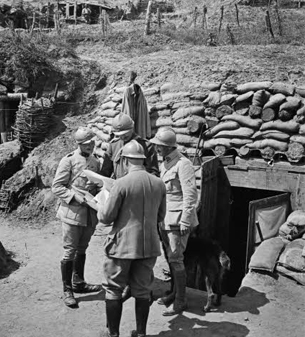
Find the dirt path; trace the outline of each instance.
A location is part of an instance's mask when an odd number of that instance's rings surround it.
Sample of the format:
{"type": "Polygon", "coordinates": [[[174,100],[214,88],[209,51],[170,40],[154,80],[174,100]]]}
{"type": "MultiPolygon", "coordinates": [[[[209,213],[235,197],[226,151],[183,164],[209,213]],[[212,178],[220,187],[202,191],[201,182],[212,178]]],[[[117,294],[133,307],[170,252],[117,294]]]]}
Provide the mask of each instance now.
{"type": "MultiPolygon", "coordinates": [[[[0,228],[0,237],[3,244],[7,249],[15,254],[14,260],[21,266],[9,276],[0,280],[0,337],[7,337],[96,337],[105,326],[104,293],[78,295],[79,309],[69,309],[63,305],[61,297],[61,285],[59,267],[62,252],[61,245],[61,231],[60,224],[55,221],[50,222],[40,229],[10,225],[2,218],[0,228]]],[[[304,287],[298,286],[292,281],[282,278],[277,281],[269,277],[260,277],[253,275],[246,278],[241,292],[234,298],[224,296],[222,306],[218,309],[206,314],[201,309],[207,293],[195,290],[188,289],[187,293],[189,305],[188,310],[182,315],[166,318],[161,315],[161,307],[154,303],[151,308],[148,330],[148,336],[181,337],[203,336],[210,337],[278,336],[283,337],[289,335],[295,337],[303,337],[305,333],[305,319],[304,314],[305,292],[304,287]]],[[[88,262],[86,271],[87,281],[100,283],[101,277],[102,249],[102,236],[93,236],[88,252],[88,262]]],[[[121,327],[121,336],[129,336],[130,330],[134,329],[134,301],[131,299],[125,303],[121,327]]],[[[161,261],[156,268],[156,275],[155,294],[160,294],[169,285],[159,280],[161,261]]]]}

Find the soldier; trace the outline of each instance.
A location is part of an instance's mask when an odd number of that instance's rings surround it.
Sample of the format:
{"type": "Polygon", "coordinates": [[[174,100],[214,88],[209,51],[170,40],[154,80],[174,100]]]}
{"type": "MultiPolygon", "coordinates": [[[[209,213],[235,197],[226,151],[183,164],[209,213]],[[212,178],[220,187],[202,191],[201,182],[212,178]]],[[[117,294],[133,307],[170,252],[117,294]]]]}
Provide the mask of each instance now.
{"type": "Polygon", "coordinates": [[[108,177],[112,177],[115,179],[119,178],[127,174],[127,170],[126,161],[121,155],[123,146],[132,140],[136,140],[144,149],[144,153],[146,158],[144,160],[144,165],[147,171],[148,172],[157,176],[159,176],[159,172],[157,154],[155,150],[153,145],[147,140],[137,135],[134,130],[134,123],[130,116],[121,113],[114,118],[112,124],[113,132],[116,137],[110,142],[109,147],[104,156],[104,160],[101,171],[101,174],[108,177]]]}
{"type": "Polygon", "coordinates": [[[160,253],[160,246],[157,223],[163,221],[166,211],[166,192],[164,184],[160,178],[147,173],[143,164],[145,157],[143,148],[136,140],[132,140],[123,147],[122,156],[127,159],[128,174],[115,181],[110,193],[106,206],[98,210],[98,216],[102,223],[112,225],[112,229],[109,233],[105,242],[104,277],[103,286],[106,292],[106,311],[108,331],[107,336],[114,337],[119,336],[119,329],[122,310],[123,292],[127,284],[130,286],[131,296],[135,297],[136,331],[131,332],[133,337],[145,337],[150,305],[151,288],[154,276],[153,268],[160,253]]]}
{"type": "Polygon", "coordinates": [[[100,163],[92,154],[94,147],[93,133],[88,127],[81,127],[75,132],[75,137],[78,147],[75,151],[67,155],[60,161],[52,186],[52,190],[55,195],[60,198],[60,205],[56,216],[62,221],[63,244],[64,254],[61,263],[61,268],[64,296],[64,303],[71,308],[77,305],[73,292],[80,293],[98,292],[103,288],[99,285],[92,285],[85,282],[84,277],[84,271],[86,256],[86,250],[97,223],[97,216],[96,211],[90,208],[85,201],[83,192],[89,192],[93,195],[97,195],[97,186],[89,182],[83,172],[84,168],[98,173],[100,168],[100,163]]]}
{"type": "Polygon", "coordinates": [[[195,172],[191,162],[178,151],[176,141],[176,135],[173,129],[169,128],[160,128],[151,142],[156,144],[158,153],[164,158],[160,168],[161,174],[160,176],[166,186],[167,202],[167,213],[164,221],[160,225],[160,234],[162,242],[170,268],[173,285],[171,293],[167,296],[158,299],[157,303],[169,307],[161,314],[168,316],[178,314],[185,310],[187,306],[186,298],[185,294],[186,290],[186,275],[184,263],[184,255],[189,235],[193,228],[197,226],[198,222],[196,210],[197,198],[197,191],[195,177],[195,172]]]}

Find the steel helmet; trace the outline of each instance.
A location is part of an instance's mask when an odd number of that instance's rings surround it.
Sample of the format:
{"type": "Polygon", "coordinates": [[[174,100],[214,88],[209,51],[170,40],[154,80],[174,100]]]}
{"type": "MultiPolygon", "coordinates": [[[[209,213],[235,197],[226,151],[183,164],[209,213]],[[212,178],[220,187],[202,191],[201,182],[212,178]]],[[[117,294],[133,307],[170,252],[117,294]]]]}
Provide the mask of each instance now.
{"type": "Polygon", "coordinates": [[[77,131],[75,132],[74,137],[78,145],[79,144],[86,144],[90,143],[95,135],[91,129],[87,127],[79,127],[77,131]]]}
{"type": "Polygon", "coordinates": [[[177,147],[176,140],[176,134],[174,130],[172,128],[168,127],[163,127],[165,128],[160,128],[153,139],[150,140],[150,142],[154,144],[159,145],[170,147],[177,147]]]}
{"type": "Polygon", "coordinates": [[[123,147],[122,154],[123,157],[139,159],[145,159],[146,157],[144,154],[144,150],[142,145],[140,144],[135,140],[132,140],[129,142],[123,147]]]}
{"type": "Polygon", "coordinates": [[[134,123],[130,116],[126,114],[122,113],[121,113],[115,117],[112,122],[113,132],[115,135],[119,136],[127,133],[128,132],[133,129],[134,125],[134,123]]]}

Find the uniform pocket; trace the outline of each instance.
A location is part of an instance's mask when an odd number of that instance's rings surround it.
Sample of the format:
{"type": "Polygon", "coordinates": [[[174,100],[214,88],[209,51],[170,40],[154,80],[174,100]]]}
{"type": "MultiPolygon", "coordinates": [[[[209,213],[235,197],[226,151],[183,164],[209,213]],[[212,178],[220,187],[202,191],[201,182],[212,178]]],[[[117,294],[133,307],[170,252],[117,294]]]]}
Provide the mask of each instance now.
{"type": "Polygon", "coordinates": [[[104,248],[107,255],[113,255],[115,252],[116,237],[116,233],[112,233],[114,234],[108,234],[104,244],[104,248]]]}
{"type": "Polygon", "coordinates": [[[167,226],[175,226],[179,225],[179,223],[181,219],[182,214],[182,210],[168,210],[166,214],[165,219],[164,221],[167,226]]]}

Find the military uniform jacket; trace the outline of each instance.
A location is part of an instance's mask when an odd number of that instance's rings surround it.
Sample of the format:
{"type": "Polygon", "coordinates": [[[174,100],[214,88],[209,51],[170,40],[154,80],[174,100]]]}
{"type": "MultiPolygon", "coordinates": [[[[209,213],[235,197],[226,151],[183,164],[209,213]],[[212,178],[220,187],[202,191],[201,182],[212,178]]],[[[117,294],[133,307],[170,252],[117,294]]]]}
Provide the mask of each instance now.
{"type": "MultiPolygon", "coordinates": [[[[120,178],[127,174],[127,168],[125,164],[125,160],[121,156],[122,149],[124,145],[123,141],[119,139],[115,139],[109,143],[109,149],[105,152],[104,159],[101,171],[101,174],[107,177],[112,177],[116,179],[120,178]]],[[[146,158],[144,161],[144,166],[148,172],[154,175],[159,176],[158,160],[154,145],[147,140],[142,138],[135,134],[134,134],[132,139],[135,139],[138,143],[142,145],[146,158]]]]}
{"type": "Polygon", "coordinates": [[[52,186],[52,191],[58,198],[59,196],[61,202],[56,215],[60,220],[68,224],[82,226],[86,226],[90,220],[91,225],[97,225],[97,220],[96,211],[86,206],[81,205],[74,200],[73,197],[79,191],[87,191],[94,195],[97,193],[96,186],[92,184],[88,184],[88,180],[83,171],[85,169],[91,170],[97,173],[100,171],[100,163],[96,158],[91,155],[87,158],[81,155],[80,150],[78,149],[73,152],[63,157],[58,166],[52,186]]]}
{"type": "Polygon", "coordinates": [[[176,149],[167,156],[162,163],[160,168],[161,174],[161,178],[166,185],[167,201],[167,212],[162,228],[168,230],[172,230],[179,229],[181,223],[187,226],[194,227],[198,225],[198,220],[196,211],[197,199],[198,197],[196,185],[195,172],[192,163],[176,149]]]}
{"type": "Polygon", "coordinates": [[[112,228],[107,237],[105,243],[105,253],[110,257],[122,259],[141,259],[145,258],[156,257],[160,255],[160,242],[158,232],[157,224],[164,219],[166,212],[166,192],[164,184],[161,179],[146,172],[145,167],[132,167],[127,175],[115,181],[105,206],[98,211],[98,216],[100,221],[105,224],[110,224],[113,222],[112,228]]]}

